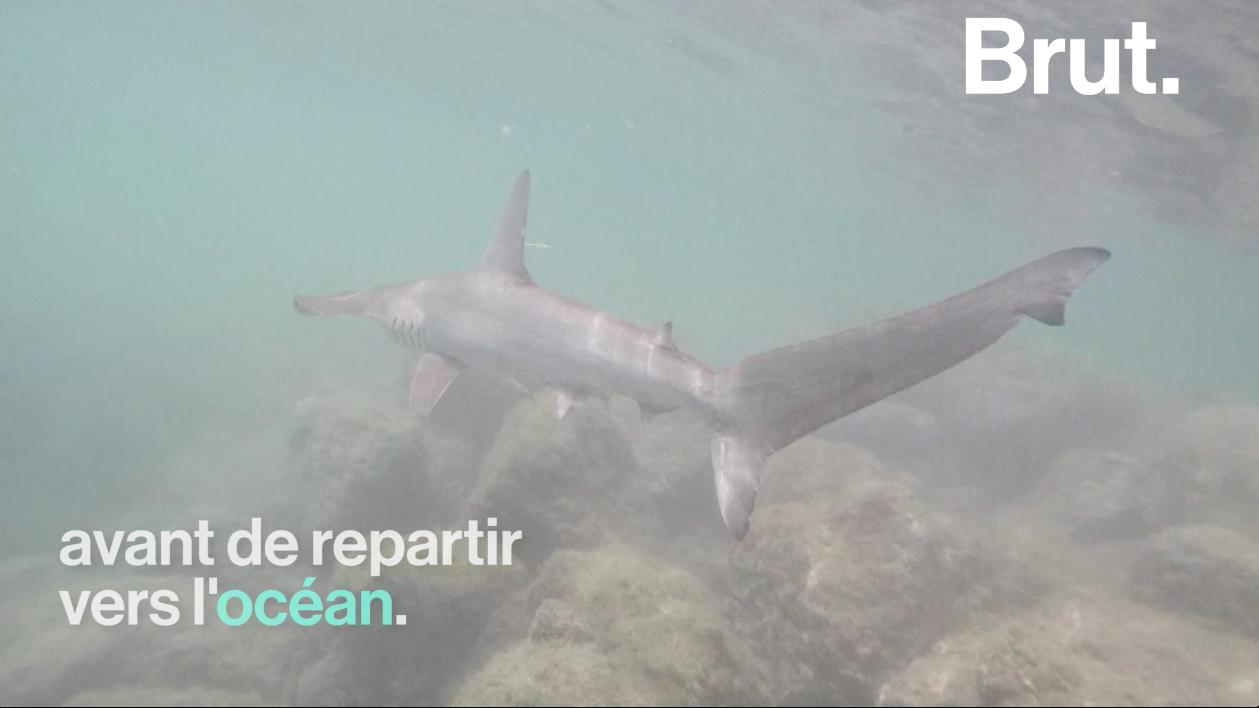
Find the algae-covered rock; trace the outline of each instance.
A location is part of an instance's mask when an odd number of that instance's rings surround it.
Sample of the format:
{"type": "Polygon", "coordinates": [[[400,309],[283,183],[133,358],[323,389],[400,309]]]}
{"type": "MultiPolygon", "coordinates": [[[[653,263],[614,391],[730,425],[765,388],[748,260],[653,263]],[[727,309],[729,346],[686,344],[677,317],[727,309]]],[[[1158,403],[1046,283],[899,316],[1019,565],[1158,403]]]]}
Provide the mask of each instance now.
{"type": "Polygon", "coordinates": [[[533,616],[526,636],[496,654],[455,693],[455,705],[650,705],[743,704],[766,701],[754,659],[714,609],[706,592],[690,574],[632,547],[618,544],[587,551],[559,551],[547,562],[525,594],[522,611],[533,616]]]}
{"type": "Polygon", "coordinates": [[[941,464],[941,455],[955,455],[956,451],[951,449],[939,416],[910,403],[902,396],[885,400],[856,412],[826,431],[826,436],[852,442],[877,452],[880,459],[899,464],[908,464],[918,468],[926,468],[938,475],[941,464]]]}
{"type": "Polygon", "coordinates": [[[283,705],[277,702],[264,700],[256,693],[209,689],[196,687],[180,689],[140,686],[140,687],[105,690],[88,690],[77,694],[61,705],[70,706],[177,706],[260,706],[283,705]]]}
{"type": "Polygon", "coordinates": [[[1231,636],[1212,633],[1187,621],[1118,599],[1095,595],[1055,597],[1035,607],[947,637],[886,683],[878,693],[878,703],[886,705],[1253,705],[1259,700],[1259,645],[1231,636]]]}
{"type": "MultiPolygon", "coordinates": [[[[105,588],[146,591],[191,588],[191,577],[163,571],[138,572],[116,567],[67,568],[50,559],[0,563],[0,613],[7,618],[4,641],[0,643],[0,701],[5,705],[56,705],[64,703],[86,705],[178,705],[275,704],[284,700],[284,685],[292,671],[291,660],[308,637],[255,625],[228,627],[215,621],[210,608],[205,626],[192,624],[190,602],[181,605],[181,620],[168,628],[149,624],[144,610],[137,625],[100,626],[88,614],[78,626],[69,623],[56,588],[78,591],[105,588]]],[[[223,586],[235,585],[242,574],[221,567],[223,586]]]]}
{"type": "Polygon", "coordinates": [[[1196,525],[1171,529],[1159,534],[1138,557],[1132,572],[1131,588],[1134,598],[1165,609],[1190,613],[1213,621],[1230,630],[1259,639],[1259,544],[1232,530],[1211,526],[1196,525]]]}
{"type": "Polygon", "coordinates": [[[514,646],[493,657],[456,695],[451,706],[552,706],[588,706],[611,705],[639,706],[695,703],[661,692],[647,676],[626,670],[617,659],[590,643],[572,644],[562,642],[529,643],[514,646]]]}
{"type": "Polygon", "coordinates": [[[916,498],[913,482],[882,469],[872,455],[861,448],[807,439],[782,451],[773,462],[750,532],[732,556],[737,627],[769,662],[778,701],[796,703],[869,702],[883,677],[912,658],[946,632],[970,620],[974,609],[986,606],[1018,590],[1018,576],[986,545],[966,536],[945,517],[930,511],[916,498]]]}
{"type": "Polygon", "coordinates": [[[514,547],[521,557],[540,562],[556,548],[588,547],[602,542],[611,530],[623,525],[628,514],[623,491],[629,478],[636,473],[632,451],[603,405],[597,402],[582,402],[572,408],[562,420],[555,417],[553,396],[544,393],[515,407],[508,416],[491,450],[486,454],[477,488],[471,496],[471,515],[498,518],[500,528],[520,529],[524,538],[514,547]]]}
{"type": "Polygon", "coordinates": [[[1191,515],[1195,520],[1242,528],[1259,538],[1259,525],[1255,511],[1259,506],[1259,407],[1243,405],[1212,405],[1197,409],[1185,417],[1170,447],[1167,463],[1182,475],[1191,515]]]}
{"type": "Polygon", "coordinates": [[[1064,526],[1072,539],[1078,542],[1114,541],[1145,536],[1180,519],[1184,513],[1161,466],[1150,464],[1117,452],[1082,449],[1070,452],[1060,457],[1037,486],[1034,499],[1040,509],[1064,526]]]}
{"type": "Polygon", "coordinates": [[[683,410],[663,414],[634,426],[628,434],[639,473],[632,478],[629,497],[637,515],[661,538],[699,531],[711,531],[725,536],[726,532],[716,509],[710,446],[713,431],[709,423],[698,415],[683,410]]]}
{"type": "MultiPolygon", "coordinates": [[[[1057,355],[1035,353],[1008,339],[953,368],[854,415],[885,415],[875,410],[887,403],[911,406],[932,417],[936,424],[933,435],[920,438],[902,421],[902,428],[922,454],[916,459],[906,459],[894,437],[862,438],[880,458],[908,465],[927,484],[962,484],[979,488],[994,499],[1008,500],[1025,496],[1063,450],[1085,447],[1108,449],[1128,439],[1142,405],[1129,387],[1082,373],[1086,367],[1057,355]]],[[[848,419],[836,424],[842,434],[848,419]]]]}
{"type": "Polygon", "coordinates": [[[364,567],[339,567],[331,579],[319,582],[321,587],[353,590],[384,589],[391,594],[394,613],[406,614],[406,626],[370,626],[332,632],[323,646],[309,648],[300,675],[294,683],[294,702],[303,705],[364,705],[434,703],[446,696],[474,658],[478,640],[492,614],[509,596],[527,582],[528,570],[522,565],[489,567],[469,565],[463,558],[450,566],[418,567],[403,565],[388,569],[378,578],[371,578],[364,567]]]}
{"type": "Polygon", "coordinates": [[[406,528],[415,525],[417,510],[433,503],[429,495],[426,454],[419,419],[409,411],[350,390],[326,390],[299,402],[296,409],[297,426],[291,436],[290,476],[295,486],[291,507],[297,510],[294,521],[298,528],[406,528]]]}
{"type": "MultiPolygon", "coordinates": [[[[527,397],[527,393],[517,384],[508,379],[475,369],[466,369],[459,374],[427,418],[434,426],[457,433],[478,449],[488,449],[501,427],[503,420],[513,407],[527,397]]],[[[407,379],[402,385],[408,386],[411,372],[408,368],[407,379]]]]}

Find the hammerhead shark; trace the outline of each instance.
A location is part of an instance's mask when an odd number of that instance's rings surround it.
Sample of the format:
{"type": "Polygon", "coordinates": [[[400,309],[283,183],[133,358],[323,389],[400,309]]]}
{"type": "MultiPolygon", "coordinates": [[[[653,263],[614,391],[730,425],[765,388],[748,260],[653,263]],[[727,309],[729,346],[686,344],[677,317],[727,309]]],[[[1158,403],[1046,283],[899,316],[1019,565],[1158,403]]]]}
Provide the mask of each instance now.
{"type": "Polygon", "coordinates": [[[524,251],[531,174],[525,170],[516,181],[490,243],[477,265],[468,272],[427,278],[402,285],[369,288],[322,297],[296,296],[295,309],[306,316],[354,315],[377,319],[397,343],[420,352],[410,383],[410,407],[427,416],[463,369],[487,370],[555,390],[555,416],[562,419],[578,397],[632,396],[647,413],[689,408],[701,412],[712,424],[711,456],[718,504],[724,523],[738,541],[745,536],[767,459],[776,451],[815,430],[960,363],[991,345],[1026,316],[1048,325],[1063,325],[1066,299],[1093,269],[1109,259],[1109,251],[1095,247],[1078,247],[1052,253],[978,287],[912,312],[748,357],[723,369],[712,368],[678,348],[669,322],[655,329],[641,327],[538,286],[524,265],[524,251]]]}

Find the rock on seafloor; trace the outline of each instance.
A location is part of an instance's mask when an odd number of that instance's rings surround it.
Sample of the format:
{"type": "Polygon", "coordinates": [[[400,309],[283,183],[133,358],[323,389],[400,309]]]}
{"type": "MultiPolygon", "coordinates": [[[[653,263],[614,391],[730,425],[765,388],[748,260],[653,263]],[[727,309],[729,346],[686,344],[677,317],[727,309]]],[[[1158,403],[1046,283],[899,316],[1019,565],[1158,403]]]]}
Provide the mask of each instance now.
{"type": "Polygon", "coordinates": [[[1042,604],[944,638],[883,685],[877,696],[880,705],[1255,705],[1259,700],[1259,645],[1233,636],[1214,633],[1185,620],[1119,599],[1090,593],[1052,597],[1042,604]]]}
{"type": "Polygon", "coordinates": [[[0,642],[0,684],[6,705],[189,705],[270,704],[283,702],[284,683],[292,677],[294,649],[293,635],[256,626],[229,627],[213,622],[198,627],[187,619],[167,628],[147,624],[107,627],[86,619],[78,626],[70,625],[55,592],[42,585],[51,580],[59,588],[126,588],[150,591],[184,587],[189,578],[175,573],[143,572],[113,568],[65,568],[54,562],[32,564],[12,562],[0,565],[0,611],[15,619],[6,625],[4,642],[0,642]]]}
{"type": "Polygon", "coordinates": [[[971,621],[977,610],[1021,601],[1031,591],[1019,568],[993,547],[960,531],[953,519],[932,511],[916,498],[913,481],[883,468],[869,452],[853,445],[838,445],[807,438],[783,450],[774,460],[749,534],[731,557],[734,612],[737,629],[769,663],[775,700],[784,703],[870,702],[883,677],[927,648],[934,639],[971,621]]]}
{"type": "Polygon", "coordinates": [[[1184,485],[1184,493],[1192,520],[1240,528],[1259,541],[1259,440],[1259,407],[1234,404],[1205,406],[1189,413],[1172,436],[1165,463],[1180,475],[1184,485]]]}
{"type": "Polygon", "coordinates": [[[690,574],[629,545],[614,544],[587,551],[559,551],[549,559],[524,594],[519,611],[528,622],[523,637],[505,644],[454,694],[454,705],[729,705],[762,704],[768,700],[761,672],[750,650],[732,633],[705,590],[690,574]]]}
{"type": "Polygon", "coordinates": [[[1143,537],[1184,518],[1184,506],[1163,465],[1144,461],[1123,453],[1104,450],[1081,449],[1068,452],[1058,458],[1038,484],[1034,493],[1034,505],[1047,516],[1062,525],[1073,542],[1088,543],[1127,540],[1143,537]]]}
{"type": "Polygon", "coordinates": [[[1168,530],[1155,537],[1139,555],[1132,571],[1131,592],[1134,598],[1163,609],[1187,613],[1211,620],[1222,628],[1259,639],[1259,545],[1238,532],[1223,528],[1203,525],[1193,525],[1168,530]]]}
{"type": "Polygon", "coordinates": [[[532,562],[540,562],[557,548],[589,547],[603,542],[611,532],[624,525],[630,515],[624,492],[629,479],[637,473],[631,448],[601,402],[578,402],[563,419],[556,419],[554,399],[545,393],[517,405],[509,414],[482,465],[479,480],[470,498],[469,513],[474,516],[497,516],[500,528],[520,529],[524,535],[515,552],[532,562]]]}
{"type": "Polygon", "coordinates": [[[474,567],[464,562],[438,568],[416,568],[405,565],[385,570],[380,578],[371,579],[363,568],[340,568],[328,586],[353,590],[384,589],[391,593],[394,611],[408,616],[406,627],[365,627],[324,636],[324,644],[306,648],[305,666],[293,685],[294,702],[303,705],[376,705],[394,703],[431,703],[448,694],[467,665],[474,662],[477,644],[492,613],[529,577],[526,566],[474,567]]]}
{"type": "MultiPolygon", "coordinates": [[[[1152,442],[1124,437],[1017,461],[1027,493],[998,502],[994,484],[969,484],[1005,468],[1004,456],[975,457],[934,438],[952,435],[947,421],[922,427],[905,474],[866,448],[810,435],[771,457],[747,538],[736,544],[724,529],[714,501],[706,424],[681,412],[644,417],[629,401],[582,401],[558,421],[549,391],[521,401],[504,393],[502,426],[475,418],[476,405],[440,420],[419,418],[398,404],[331,387],[299,403],[284,465],[282,444],[265,448],[276,474],[254,501],[270,527],[369,529],[459,528],[471,517],[498,516],[498,528],[525,531],[512,568],[398,566],[370,579],[364,567],[221,569],[223,583],[283,587],[315,574],[320,588],[386,588],[408,625],[347,630],[243,627],[68,628],[45,584],[186,585],[184,575],[81,573],[41,565],[2,574],[23,651],[4,650],[0,678],[9,696],[36,703],[565,704],[1033,704],[1259,702],[1259,535],[1253,513],[1259,498],[1259,415],[1254,407],[1213,405],[1160,413],[1152,442]],[[976,469],[933,481],[935,449],[952,465],[978,460],[976,469]],[[952,492],[983,491],[975,501],[952,492]]],[[[899,422],[921,417],[901,408],[866,433],[895,442],[899,422]]],[[[207,507],[255,513],[227,495],[207,507]]],[[[1054,420],[1064,411],[1029,409],[1030,420],[1054,420]]]]}
{"type": "MultiPolygon", "coordinates": [[[[1112,440],[1128,435],[1138,403],[1126,388],[1081,375],[1059,357],[1032,355],[1007,341],[959,365],[944,375],[935,377],[853,415],[859,427],[868,428],[881,417],[900,423],[886,427],[881,437],[864,436],[856,441],[869,444],[881,459],[905,464],[927,484],[963,484],[978,487],[995,499],[1009,500],[1026,494],[1065,448],[1106,447],[1112,440]],[[917,456],[905,456],[900,436],[906,434],[909,447],[921,449],[917,456]]],[[[850,419],[845,418],[835,425],[842,434],[850,419]]]]}
{"type": "Polygon", "coordinates": [[[323,390],[298,402],[295,413],[296,425],[290,437],[289,477],[294,488],[290,521],[299,529],[320,528],[413,528],[418,512],[434,501],[429,493],[428,459],[421,422],[411,411],[350,390],[336,388],[323,390]]]}
{"type": "Polygon", "coordinates": [[[70,706],[152,706],[156,707],[175,706],[276,706],[285,704],[263,700],[257,693],[197,688],[176,689],[142,687],[107,690],[89,690],[78,694],[61,705],[70,706]]]}
{"type": "Polygon", "coordinates": [[[699,532],[713,534],[725,538],[727,533],[716,510],[710,446],[713,430],[702,418],[686,411],[674,411],[639,422],[631,417],[632,422],[620,421],[631,445],[638,470],[626,492],[636,514],[643,519],[645,530],[659,537],[668,537],[699,532]],[[709,510],[714,513],[696,513],[709,510]]]}

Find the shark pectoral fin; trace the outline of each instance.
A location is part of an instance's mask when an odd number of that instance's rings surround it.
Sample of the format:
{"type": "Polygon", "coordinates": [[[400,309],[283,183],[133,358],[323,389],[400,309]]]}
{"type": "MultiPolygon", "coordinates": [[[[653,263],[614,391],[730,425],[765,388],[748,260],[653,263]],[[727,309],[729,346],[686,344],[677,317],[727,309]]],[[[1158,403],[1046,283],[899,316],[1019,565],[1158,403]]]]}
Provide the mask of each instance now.
{"type": "Polygon", "coordinates": [[[711,452],[718,505],[725,525],[740,542],[749,530],[749,519],[754,507],[763,468],[768,455],[761,446],[746,438],[727,435],[718,435],[712,439],[711,452]]]}
{"type": "Polygon", "coordinates": [[[574,402],[573,397],[567,391],[557,390],[555,404],[555,415],[556,419],[563,419],[570,410],[574,402]]]}
{"type": "Polygon", "coordinates": [[[493,239],[482,256],[479,269],[501,272],[527,283],[534,283],[524,264],[524,233],[526,225],[530,190],[530,172],[526,170],[518,177],[495,231],[493,239]]]}
{"type": "Polygon", "coordinates": [[[420,358],[413,372],[409,395],[410,408],[420,415],[429,415],[440,399],[463,368],[462,362],[434,352],[426,352],[420,358]]]}

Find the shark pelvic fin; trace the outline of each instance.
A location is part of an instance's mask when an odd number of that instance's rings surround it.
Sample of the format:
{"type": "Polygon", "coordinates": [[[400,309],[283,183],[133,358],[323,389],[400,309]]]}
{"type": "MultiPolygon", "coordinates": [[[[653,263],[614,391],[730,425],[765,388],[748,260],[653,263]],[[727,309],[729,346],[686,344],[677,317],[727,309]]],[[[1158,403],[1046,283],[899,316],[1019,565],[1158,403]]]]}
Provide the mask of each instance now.
{"type": "Polygon", "coordinates": [[[420,358],[414,369],[410,386],[409,403],[412,410],[421,415],[428,415],[433,409],[463,368],[462,362],[435,352],[426,352],[420,358]]]}
{"type": "Polygon", "coordinates": [[[530,173],[526,169],[517,179],[495,230],[494,237],[480,260],[479,269],[503,273],[527,283],[534,283],[524,264],[524,233],[526,225],[530,188],[530,173]]]}

